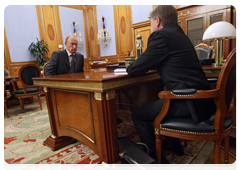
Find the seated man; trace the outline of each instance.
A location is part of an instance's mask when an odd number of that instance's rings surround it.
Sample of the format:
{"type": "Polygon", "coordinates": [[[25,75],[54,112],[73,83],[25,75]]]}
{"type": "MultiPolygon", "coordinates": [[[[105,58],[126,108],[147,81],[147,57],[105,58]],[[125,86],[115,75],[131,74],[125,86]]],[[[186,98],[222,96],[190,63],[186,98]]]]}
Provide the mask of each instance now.
{"type": "MultiPolygon", "coordinates": [[[[150,13],[151,29],[152,32],[148,40],[147,48],[138,58],[138,59],[128,66],[127,69],[128,74],[132,76],[138,76],[152,69],[156,69],[164,84],[164,90],[169,91],[176,89],[182,89],[191,88],[205,90],[210,90],[209,84],[201,66],[195,50],[191,42],[178,24],[178,18],[177,11],[173,6],[167,5],[159,5],[150,13]]],[[[155,137],[153,128],[151,124],[162,109],[164,101],[163,99],[159,99],[159,100],[136,109],[132,114],[132,120],[142,142],[148,145],[150,152],[150,156],[156,159],[155,137]]],[[[169,112],[165,117],[184,117],[188,118],[191,117],[198,122],[209,118],[215,113],[216,107],[213,99],[206,100],[190,100],[190,102],[186,102],[185,100],[172,100],[169,112]]],[[[183,155],[184,151],[179,139],[173,139],[174,151],[179,155],[183,155]]],[[[167,163],[166,157],[162,157],[162,163],[167,163]]]]}
{"type": "Polygon", "coordinates": [[[46,76],[55,75],[72,73],[83,72],[84,63],[84,59],[83,55],[77,52],[78,44],[78,42],[75,36],[67,36],[65,42],[66,49],[53,52],[50,60],[49,64],[46,69],[46,76]]]}

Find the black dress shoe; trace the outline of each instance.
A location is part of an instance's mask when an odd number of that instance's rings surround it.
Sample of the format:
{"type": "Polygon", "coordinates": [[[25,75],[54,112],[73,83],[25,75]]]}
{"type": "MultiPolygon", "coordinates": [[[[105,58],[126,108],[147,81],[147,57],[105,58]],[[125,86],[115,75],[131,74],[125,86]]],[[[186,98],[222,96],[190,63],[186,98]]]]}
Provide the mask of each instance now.
{"type": "Polygon", "coordinates": [[[180,156],[183,156],[184,154],[184,149],[182,145],[181,144],[180,139],[176,138],[173,138],[173,149],[174,153],[175,153],[180,156]]]}
{"type": "Polygon", "coordinates": [[[184,149],[181,145],[181,147],[175,147],[173,148],[173,152],[179,156],[183,156],[184,154],[184,149]]]}
{"type": "Polygon", "coordinates": [[[117,125],[121,124],[122,123],[124,122],[119,118],[117,116],[117,125]]]}
{"type": "Polygon", "coordinates": [[[180,142],[181,141],[177,138],[172,138],[172,140],[164,143],[162,143],[162,148],[167,151],[172,151],[176,154],[180,156],[183,156],[184,154],[184,149],[180,142]]]}

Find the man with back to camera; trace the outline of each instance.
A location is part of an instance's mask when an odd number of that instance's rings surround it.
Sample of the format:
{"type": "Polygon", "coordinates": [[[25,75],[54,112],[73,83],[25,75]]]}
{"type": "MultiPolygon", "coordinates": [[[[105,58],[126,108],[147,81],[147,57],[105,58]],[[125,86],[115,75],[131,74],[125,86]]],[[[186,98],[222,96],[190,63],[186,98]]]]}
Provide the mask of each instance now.
{"type": "Polygon", "coordinates": [[[83,55],[77,52],[78,46],[78,42],[76,37],[72,35],[66,37],[65,42],[66,49],[64,50],[54,51],[52,54],[49,64],[46,69],[46,76],[47,76],[72,73],[83,72],[84,63],[84,59],[83,55]]]}
{"type": "MultiPolygon", "coordinates": [[[[176,89],[182,89],[191,88],[205,90],[210,90],[209,84],[201,66],[195,50],[191,42],[178,24],[178,18],[177,11],[172,5],[159,5],[150,13],[151,29],[151,34],[148,39],[147,49],[138,57],[139,58],[127,67],[127,71],[130,76],[139,76],[152,69],[156,69],[160,76],[164,84],[164,91],[170,91],[176,89]]],[[[148,145],[150,152],[150,156],[156,159],[156,151],[154,130],[151,124],[155,119],[162,109],[164,101],[164,99],[159,99],[156,101],[138,108],[132,112],[132,120],[142,142],[148,145]]],[[[201,121],[209,118],[216,112],[216,107],[213,99],[196,99],[187,103],[186,100],[172,100],[171,103],[170,109],[166,117],[185,118],[192,118],[196,121],[201,121]]],[[[184,150],[178,138],[172,138],[173,150],[176,154],[181,156],[184,155],[184,150]]],[[[168,163],[168,162],[162,153],[162,163],[168,163]]]]}

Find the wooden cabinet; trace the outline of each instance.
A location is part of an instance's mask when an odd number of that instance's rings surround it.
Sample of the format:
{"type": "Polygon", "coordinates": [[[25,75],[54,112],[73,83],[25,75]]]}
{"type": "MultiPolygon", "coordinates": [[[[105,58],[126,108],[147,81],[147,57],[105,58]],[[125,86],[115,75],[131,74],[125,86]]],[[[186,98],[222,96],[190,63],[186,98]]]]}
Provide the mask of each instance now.
{"type": "MultiPolygon", "coordinates": [[[[202,37],[206,29],[212,24],[219,21],[226,21],[232,23],[235,27],[237,22],[233,20],[235,20],[235,10],[233,6],[227,5],[215,5],[203,6],[195,5],[193,6],[188,6],[184,8],[179,8],[178,11],[178,23],[182,28],[185,33],[190,39],[194,46],[201,43],[202,41],[202,37]]],[[[230,41],[228,40],[224,42],[224,57],[226,57],[235,46],[234,39],[230,41]]],[[[215,46],[215,44],[213,41],[209,42],[205,41],[204,43],[209,44],[207,45],[215,46]]]]}
{"type": "MultiPolygon", "coordinates": [[[[221,21],[226,21],[232,23],[236,28],[236,11],[234,7],[230,5],[205,5],[207,6],[199,5],[191,5],[193,6],[189,6],[182,8],[177,9],[178,13],[178,23],[185,33],[190,39],[194,46],[198,44],[202,43],[202,38],[205,31],[210,25],[216,22],[221,21]]],[[[150,26],[150,21],[146,21],[146,22],[137,23],[132,25],[134,40],[133,39],[133,44],[135,44],[136,37],[139,33],[142,37],[143,41],[143,51],[142,49],[143,53],[147,46],[147,42],[148,38],[151,33],[150,26]]],[[[224,42],[224,57],[227,57],[231,50],[236,46],[236,42],[234,38],[233,40],[228,40],[224,42]]],[[[211,42],[205,41],[204,43],[208,45],[215,46],[215,44],[212,40],[211,42]]]]}

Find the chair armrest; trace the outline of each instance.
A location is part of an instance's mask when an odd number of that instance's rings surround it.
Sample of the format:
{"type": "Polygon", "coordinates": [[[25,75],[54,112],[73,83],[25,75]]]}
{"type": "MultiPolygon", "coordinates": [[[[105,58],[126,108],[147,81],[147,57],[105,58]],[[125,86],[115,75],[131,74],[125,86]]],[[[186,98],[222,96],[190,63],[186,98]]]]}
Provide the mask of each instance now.
{"type": "Polygon", "coordinates": [[[12,84],[14,90],[15,92],[18,87],[17,86],[17,81],[20,81],[18,78],[14,79],[15,78],[11,79],[10,83],[12,84]]]}
{"type": "Polygon", "coordinates": [[[170,107],[171,99],[201,99],[212,98],[216,98],[220,96],[219,91],[219,89],[208,90],[202,91],[204,90],[198,90],[190,88],[191,89],[178,89],[171,91],[162,91],[158,93],[158,97],[164,99],[164,104],[163,108],[159,114],[155,119],[154,124],[155,134],[158,134],[159,128],[159,126],[161,122],[168,112],[168,111],[170,107]]]}
{"type": "Polygon", "coordinates": [[[218,78],[209,78],[207,79],[209,83],[210,84],[216,84],[218,80],[218,78]]]}
{"type": "Polygon", "coordinates": [[[191,89],[193,88],[189,89],[180,89],[172,90],[171,94],[172,93],[174,95],[193,95],[197,94],[198,91],[195,89],[191,89]]]}
{"type": "Polygon", "coordinates": [[[193,88],[189,89],[181,89],[170,91],[162,91],[158,93],[158,97],[164,99],[199,99],[210,98],[214,98],[219,97],[219,89],[207,90],[204,91],[202,90],[191,89],[193,88]]]}

